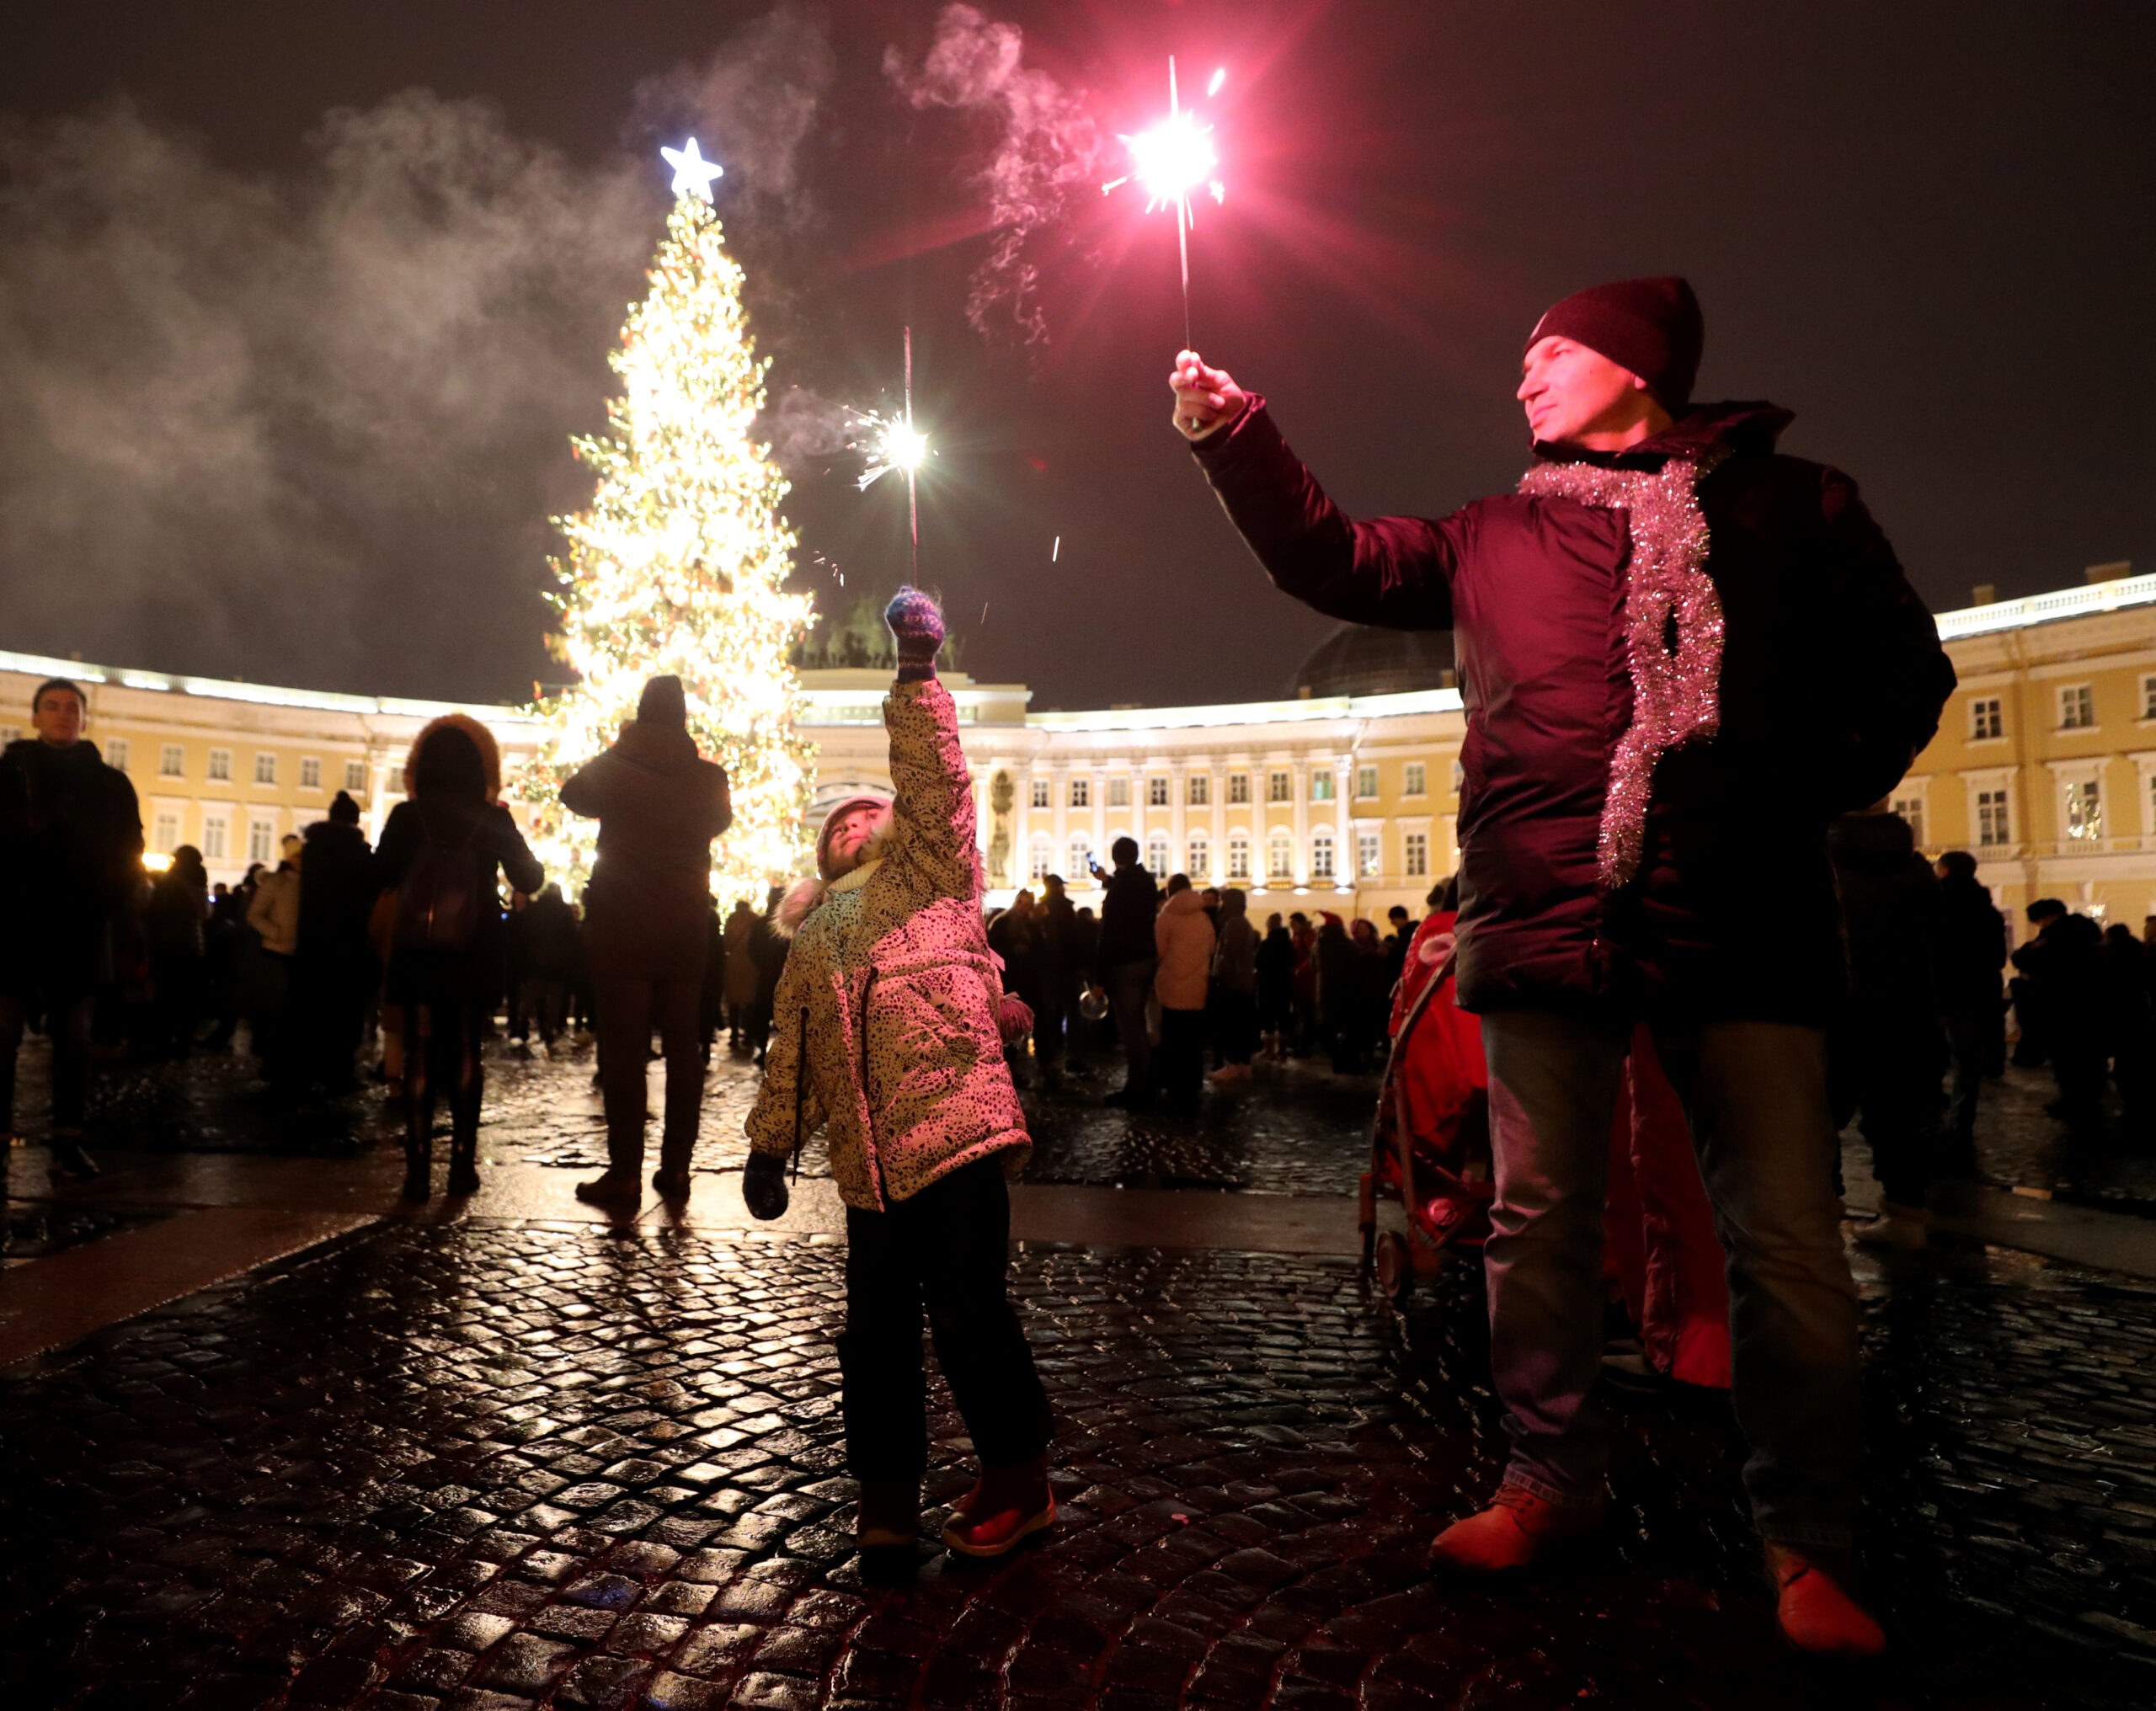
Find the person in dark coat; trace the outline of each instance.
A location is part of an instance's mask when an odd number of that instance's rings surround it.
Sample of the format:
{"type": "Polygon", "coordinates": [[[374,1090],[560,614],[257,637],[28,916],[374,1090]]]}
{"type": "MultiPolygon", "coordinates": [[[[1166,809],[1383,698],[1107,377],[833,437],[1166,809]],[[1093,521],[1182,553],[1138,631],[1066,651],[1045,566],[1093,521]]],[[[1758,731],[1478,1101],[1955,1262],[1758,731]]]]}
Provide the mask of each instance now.
{"type": "Polygon", "coordinates": [[[2151,961],[2148,950],[2125,924],[2109,926],[2104,933],[2102,1005],[2105,1046],[2122,1106],[2121,1132],[2137,1139],[2145,1139],[2150,1132],[2152,1108],[2152,1072],[2156,1070],[2156,1010],[2152,1010],[2151,961]]]}
{"type": "Polygon", "coordinates": [[[1043,896],[1033,915],[1038,999],[1034,1005],[1034,1046],[1043,1088],[1052,1091],[1060,1088],[1066,1057],[1068,1030],[1079,998],[1083,967],[1076,916],[1061,876],[1051,873],[1043,880],[1043,896]]]}
{"type": "Polygon", "coordinates": [[[190,1053],[200,1021],[206,988],[208,882],[200,852],[192,845],[181,845],[173,852],[169,866],[152,881],[144,921],[150,957],[153,1010],[147,1045],[151,1056],[184,1058],[190,1053]]]}
{"type": "Polygon", "coordinates": [[[574,910],[563,896],[558,882],[549,882],[531,897],[517,919],[523,935],[524,963],[531,1018],[537,1026],[542,1045],[551,1053],[566,1026],[570,989],[578,979],[584,957],[579,941],[581,929],[574,910]]]}
{"type": "Polygon", "coordinates": [[[1357,1073],[1359,1069],[1357,1031],[1364,986],[1355,948],[1342,919],[1332,911],[1321,911],[1312,956],[1315,975],[1316,1047],[1328,1053],[1335,1074],[1357,1073]]]}
{"type": "Polygon", "coordinates": [[[371,847],[360,825],[360,811],[355,800],[341,789],[332,800],[327,818],[307,827],[303,835],[303,883],[300,890],[298,935],[292,967],[291,1021],[302,1079],[339,1092],[355,1086],[355,1058],[378,971],[369,935],[370,915],[378,896],[371,847]]]}
{"type": "Polygon", "coordinates": [[[53,1044],[51,1158],[57,1169],[82,1178],[98,1174],[83,1146],[97,988],[106,970],[110,927],[142,880],[141,822],[135,790],[124,774],[105,765],[94,744],[83,740],[88,704],[79,686],[64,679],[41,683],[32,698],[33,736],[9,744],[0,755],[0,1127],[14,1131],[15,1062],[28,1019],[42,1013],[53,1044]]]}
{"type": "Polygon", "coordinates": [[[1105,1097],[1104,1105],[1139,1109],[1150,1102],[1154,1090],[1152,1052],[1145,1015],[1158,961],[1154,930],[1161,903],[1161,892],[1150,871],[1139,865],[1136,840],[1123,835],[1110,846],[1113,871],[1102,878],[1104,887],[1091,977],[1093,989],[1107,1000],[1127,1058],[1125,1085],[1105,1097]]]}
{"type": "Polygon", "coordinates": [[[1829,818],[1885,797],[1934,733],[1955,677],[1932,621],[1845,474],[1774,450],[1790,414],[1766,403],[1693,404],[1704,322],[1689,284],[1664,277],[1581,291],[1546,312],[1526,340],[1519,389],[1537,459],[1514,493],[1478,500],[1444,518],[1348,519],[1290,451],[1264,402],[1186,351],[1171,374],[1176,423],[1226,512],[1279,589],[1332,617],[1394,628],[1454,630],[1465,708],[1458,999],[1481,1017],[1490,1071],[1497,1198],[1486,1250],[1495,1374],[1513,1446],[1499,1503],[1442,1534],[1433,1552],[1449,1572],[1496,1572],[1601,1524],[1609,1433],[1592,1391],[1600,1351],[1598,1248],[1612,1122],[1634,1021],[1650,1019],[1662,1063],[1687,1106],[1730,1254],[1735,1403],[1753,1442],[1745,1478],[1791,1643],[1811,1650],[1874,1654],[1884,1636],[1845,1590],[1857,1463],[1856,1307],[1831,1178],[1837,1146],[1826,1103],[1824,1031],[1844,982],[1836,903],[1823,840],[1829,818]]]}
{"type": "Polygon", "coordinates": [[[1939,1005],[1950,1047],[1950,1098],[1942,1138],[1941,1168],[1972,1175],[1974,1168],[1973,1133],[1983,1075],[1996,1073],[2002,1057],[2007,937],[2005,919],[1977,877],[1977,858],[1964,850],[1943,853],[1936,863],[1941,909],[1941,939],[1938,967],[1939,1005]]]}
{"type": "Polygon", "coordinates": [[[2034,939],[2014,951],[2010,958],[2019,977],[2015,983],[2016,1008],[2026,1030],[2034,1016],[2056,1078],[2058,1095],[2046,1109],[2074,1132],[2092,1133],[2100,1128],[2109,1038],[2103,1010],[2104,981],[2101,929],[2089,918],[2072,913],[2058,899],[2040,899],[2028,907],[2028,919],[2039,928],[2034,939]]]}
{"type": "Polygon", "coordinates": [[[477,1191],[476,1145],[483,1090],[482,1041],[506,989],[506,932],[499,891],[503,877],[516,891],[534,892],[544,876],[507,808],[491,798],[499,786],[498,757],[492,766],[464,715],[448,715],[422,729],[406,772],[410,797],[392,808],[373,856],[373,889],[398,892],[397,922],[385,979],[385,1002],[401,1007],[404,1019],[403,1103],[406,1127],[405,1199],[423,1202],[430,1195],[433,1120],[438,1090],[448,1089],[451,1117],[451,1195],[477,1191]]]}
{"type": "Polygon", "coordinates": [[[1945,947],[1944,907],[1937,877],[1916,849],[1909,824],[1881,808],[1839,817],[1829,829],[1827,845],[1842,906],[1849,967],[1849,999],[1828,1034],[1829,1094],[1838,1129],[1858,1121],[1884,1198],[1879,1216],[1857,1228],[1857,1240],[1908,1251],[1927,1246],[1929,1213],[1925,1207],[1934,1165],[1941,1074],[1947,1059],[1937,973],[1945,947]]]}
{"type": "Polygon", "coordinates": [[[567,811],[600,820],[597,859],[589,893],[584,939],[599,999],[600,1072],[608,1128],[609,1164],[606,1173],[575,1190],[587,1202],[633,1202],[641,1197],[649,1046],[655,1024],[666,1061],[666,1096],[657,1190],[670,1200],[686,1197],[704,1083],[700,1031],[702,984],[708,953],[712,843],[732,822],[725,770],[701,756],[686,728],[686,699],[680,677],[662,674],[644,685],[635,720],[625,725],[613,748],[585,765],[563,784],[560,800],[567,811]]]}
{"type": "Polygon", "coordinates": [[[1276,1062],[1286,1058],[1294,1004],[1294,979],[1297,958],[1294,942],[1280,914],[1268,914],[1265,934],[1257,950],[1256,962],[1258,1022],[1263,1043],[1262,1057],[1276,1062]]]}
{"type": "Polygon", "coordinates": [[[755,994],[750,1005],[746,1041],[759,1069],[766,1064],[777,989],[785,967],[790,941],[774,926],[774,913],[785,896],[785,887],[775,885],[768,888],[766,911],[755,918],[749,942],[749,957],[756,975],[755,994]]]}

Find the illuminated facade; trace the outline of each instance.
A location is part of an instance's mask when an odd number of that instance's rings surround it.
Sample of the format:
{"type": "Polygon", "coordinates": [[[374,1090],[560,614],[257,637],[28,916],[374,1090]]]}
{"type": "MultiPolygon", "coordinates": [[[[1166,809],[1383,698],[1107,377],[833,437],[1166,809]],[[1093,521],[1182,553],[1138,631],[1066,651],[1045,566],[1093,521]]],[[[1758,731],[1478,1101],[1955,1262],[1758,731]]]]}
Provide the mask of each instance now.
{"type": "MultiPolygon", "coordinates": [[[[1299,909],[1380,917],[1395,903],[1417,913],[1433,882],[1454,866],[1462,706],[1453,688],[1206,706],[1033,712],[1028,690],[948,674],[977,787],[984,861],[995,897],[1056,871],[1086,901],[1088,856],[1102,861],[1117,836],[1134,837],[1148,866],[1250,889],[1254,913],[1299,909]]],[[[1928,852],[1962,846],[1979,856],[1982,877],[2011,914],[2039,895],[2133,925],[2156,910],[2156,576],[2105,580],[2075,589],[1943,614],[1939,623],[1961,680],[1936,738],[1894,797],[1928,852]]],[[[47,675],[72,675],[90,691],[93,738],[136,781],[152,850],[195,844],[215,878],[235,879],[283,835],[320,818],[340,786],[360,800],[371,834],[402,792],[401,767],[414,734],[448,704],[289,690],[0,653],[0,728],[27,728],[29,693],[47,675]]],[[[862,788],[889,787],[880,706],[889,675],[879,670],[810,670],[803,674],[819,805],[862,788]]],[[[512,708],[466,706],[495,730],[510,768],[536,749],[541,727],[512,708]]]]}

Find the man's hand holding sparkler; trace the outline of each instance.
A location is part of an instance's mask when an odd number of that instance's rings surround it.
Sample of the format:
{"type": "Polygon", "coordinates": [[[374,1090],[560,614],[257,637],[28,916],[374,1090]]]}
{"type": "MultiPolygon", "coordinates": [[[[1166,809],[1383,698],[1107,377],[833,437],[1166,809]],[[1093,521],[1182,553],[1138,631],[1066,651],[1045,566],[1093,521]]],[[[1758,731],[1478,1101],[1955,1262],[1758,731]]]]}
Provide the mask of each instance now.
{"type": "Polygon", "coordinates": [[[1170,381],[1176,400],[1172,424],[1190,441],[1198,441],[1237,419],[1247,405],[1248,397],[1224,370],[1207,366],[1196,352],[1186,349],[1179,353],[1170,381]]]}

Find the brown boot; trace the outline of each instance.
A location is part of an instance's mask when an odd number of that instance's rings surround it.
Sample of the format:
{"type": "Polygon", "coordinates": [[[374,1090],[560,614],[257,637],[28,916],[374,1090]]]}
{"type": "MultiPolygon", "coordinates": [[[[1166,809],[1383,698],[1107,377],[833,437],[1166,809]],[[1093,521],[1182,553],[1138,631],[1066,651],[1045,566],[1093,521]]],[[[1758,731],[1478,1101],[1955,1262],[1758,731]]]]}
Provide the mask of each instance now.
{"type": "Polygon", "coordinates": [[[1606,1502],[1599,1495],[1592,1503],[1556,1504],[1516,1484],[1502,1484],[1490,1508],[1452,1524],[1435,1538],[1429,1551],[1429,1564],[1434,1570],[1488,1575],[1522,1569],[1559,1548],[1599,1531],[1606,1516],[1606,1502]]]}
{"type": "Polygon", "coordinates": [[[917,1480],[862,1480],[857,1516],[857,1545],[861,1551],[911,1548],[918,1544],[921,1522],[920,1484],[917,1480]]]}
{"type": "Polygon", "coordinates": [[[1878,1623],[1850,1596],[1839,1575],[1818,1559],[1795,1548],[1769,1543],[1766,1548],[1767,1570],[1777,1593],[1777,1622],[1785,1638],[1792,1647],[1811,1654],[1847,1659],[1876,1657],[1885,1650],[1886,1637],[1878,1623]]]}
{"type": "Polygon", "coordinates": [[[1053,1525],[1056,1508],[1047,1476],[1047,1452],[1015,1467],[986,1469],[974,1488],[955,1505],[942,1538],[947,1548],[971,1556],[985,1558],[1001,1555],[1015,1548],[1023,1538],[1053,1525]]]}

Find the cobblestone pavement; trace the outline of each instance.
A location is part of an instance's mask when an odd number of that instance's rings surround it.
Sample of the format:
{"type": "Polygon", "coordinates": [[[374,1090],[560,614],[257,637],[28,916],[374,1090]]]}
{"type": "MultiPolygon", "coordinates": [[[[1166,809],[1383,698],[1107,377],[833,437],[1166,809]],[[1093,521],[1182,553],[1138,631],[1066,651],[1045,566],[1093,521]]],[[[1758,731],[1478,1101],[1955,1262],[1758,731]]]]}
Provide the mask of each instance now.
{"type": "MultiPolygon", "coordinates": [[[[1201,1116],[1189,1121],[1102,1109],[1098,1097],[1120,1080],[1120,1060],[1099,1057],[1075,1069],[1066,1093],[1027,1095],[1037,1149],[1027,1179],[1043,1183],[1197,1187],[1306,1195],[1353,1193],[1364,1165],[1376,1078],[1337,1076],[1302,1063],[1231,1090],[1209,1089],[1201,1116]]],[[[341,1099],[277,1097],[253,1079],[251,1058],[201,1054],[187,1063],[108,1072],[99,1081],[99,1125],[117,1144],[157,1151],[234,1152],[339,1157],[397,1142],[398,1124],[377,1091],[341,1099]]],[[[2156,1143],[2071,1140],[2042,1108],[2056,1092],[2046,1071],[2009,1070],[2006,1079],[1986,1084],[1977,1136],[1978,1180],[2121,1211],[2156,1216],[2156,1143]]],[[[584,1170],[603,1165],[606,1144],[589,1044],[555,1058],[521,1056],[499,1042],[491,1047],[483,1154],[495,1161],[584,1170]]],[[[712,1067],[696,1166],[707,1171],[739,1165],[743,1121],[755,1094],[756,1072],[746,1061],[720,1053],[712,1067]]],[[[24,1053],[24,1126],[40,1133],[44,1090],[41,1044],[24,1053]]],[[[654,1067],[654,1107],[662,1083],[654,1067]]]]}
{"type": "MultiPolygon", "coordinates": [[[[1488,1490],[1499,1458],[1471,1271],[1401,1318],[1361,1295],[1350,1264],[1242,1255],[1047,1249],[1021,1254],[1017,1282],[1059,1415],[1060,1524],[1040,1548],[985,1567],[933,1559],[910,1587],[865,1586],[850,1558],[830,1339],[843,1286],[832,1244],[472,1222],[384,1226],[0,1375],[0,1673],[18,1707],[523,1711],[529,1707],[1221,1707],[1367,1708],[2147,1705],[2156,1686],[2156,1293],[2009,1255],[1870,1282],[1867,1339],[1874,1431],[1885,1464],[1867,1572],[1900,1639],[1899,1663],[1860,1682],[1779,1652],[1739,1505],[1727,1408],[1710,1397],[1624,1405],[1614,1542],[1552,1577],[1494,1593],[1437,1586],[1418,1564],[1437,1521],[1488,1490]]],[[[959,1426],[939,1415],[934,1497],[963,1489],[959,1426]]]]}

